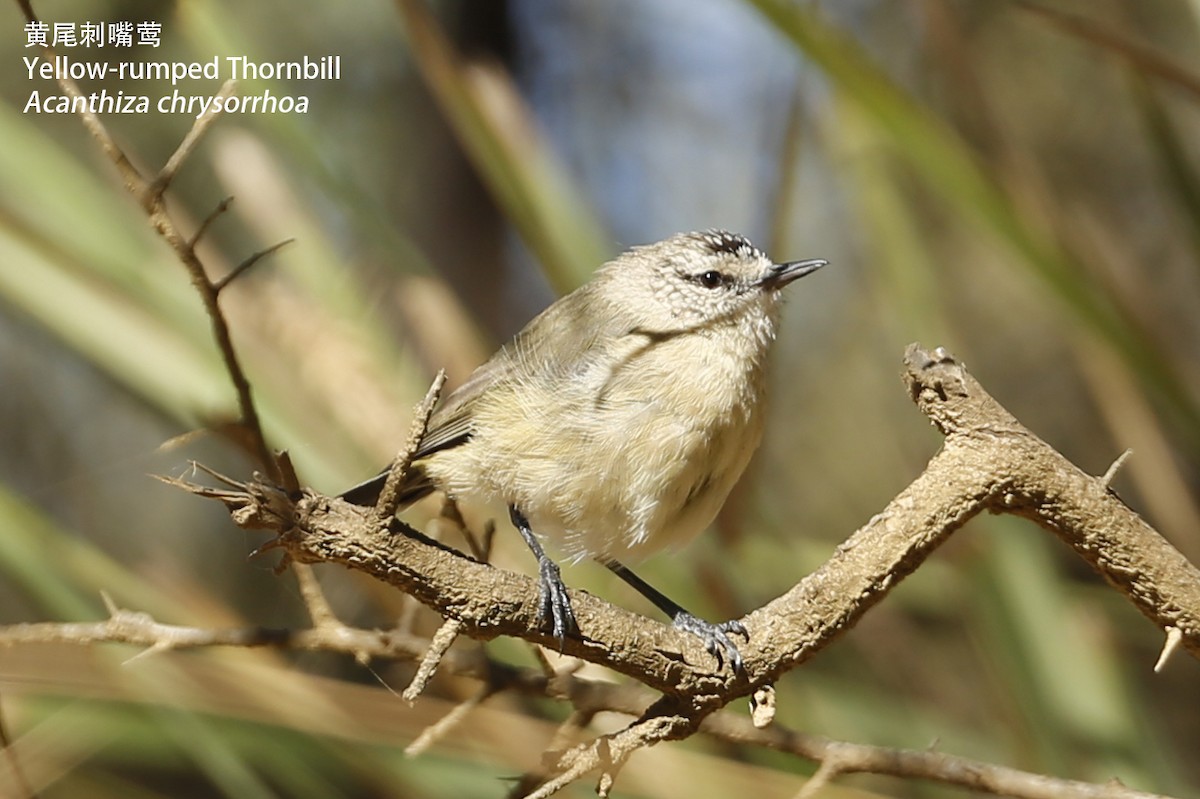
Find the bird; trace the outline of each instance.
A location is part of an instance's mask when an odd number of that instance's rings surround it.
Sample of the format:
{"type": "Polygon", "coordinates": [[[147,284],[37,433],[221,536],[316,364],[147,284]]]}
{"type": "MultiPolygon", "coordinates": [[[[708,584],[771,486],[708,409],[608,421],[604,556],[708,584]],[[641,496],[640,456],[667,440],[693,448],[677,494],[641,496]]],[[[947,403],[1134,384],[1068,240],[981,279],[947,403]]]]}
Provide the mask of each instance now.
{"type": "MultiPolygon", "coordinates": [[[[453,498],[504,503],[511,520],[538,562],[540,619],[560,643],[579,629],[558,563],[545,552],[543,540],[568,561],[596,560],[633,586],[671,619],[675,627],[698,637],[721,669],[726,658],[738,673],[744,662],[732,636],[750,637],[736,619],[716,624],[696,617],[643,581],[624,564],[691,541],[713,521],[763,437],[769,352],[776,337],[784,287],[828,264],[823,258],[776,263],[743,236],[721,229],[676,234],[657,243],[635,246],[600,267],[589,281],[551,304],[482,365],[434,411],[400,489],[401,509],[436,490],[453,498]]],[[[340,495],[356,505],[374,505],[387,477],[387,469],[340,495]]]]}

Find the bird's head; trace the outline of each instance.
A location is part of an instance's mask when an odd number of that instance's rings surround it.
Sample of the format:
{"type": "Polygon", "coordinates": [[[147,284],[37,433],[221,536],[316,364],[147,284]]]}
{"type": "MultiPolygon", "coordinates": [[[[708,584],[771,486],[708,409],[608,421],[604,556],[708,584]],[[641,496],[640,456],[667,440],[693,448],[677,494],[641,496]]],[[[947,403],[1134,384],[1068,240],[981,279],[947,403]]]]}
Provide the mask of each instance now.
{"type": "Polygon", "coordinates": [[[668,334],[696,331],[730,325],[771,338],[782,288],[828,263],[820,259],[775,263],[741,235],[719,230],[701,232],[682,233],[656,243],[633,248],[604,266],[598,276],[604,285],[602,295],[646,333],[668,334]]]}

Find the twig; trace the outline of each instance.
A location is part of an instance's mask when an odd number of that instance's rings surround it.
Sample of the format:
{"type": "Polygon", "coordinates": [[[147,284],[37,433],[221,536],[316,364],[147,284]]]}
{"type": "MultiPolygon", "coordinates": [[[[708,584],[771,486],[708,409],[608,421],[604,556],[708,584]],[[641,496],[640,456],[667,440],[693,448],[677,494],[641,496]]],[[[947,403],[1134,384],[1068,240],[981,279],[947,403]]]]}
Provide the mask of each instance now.
{"type": "MultiPolygon", "coordinates": [[[[272,480],[279,481],[280,473],[265,439],[256,407],[253,401],[251,387],[234,349],[228,325],[218,305],[218,291],[207,275],[189,240],[180,234],[164,205],[162,192],[212,122],[213,115],[206,114],[197,119],[179,147],[153,183],[147,181],[116,142],[96,114],[90,110],[87,103],[71,104],[79,106],[79,114],[84,125],[123,178],[125,188],[141,205],[153,227],[172,249],[187,271],[202,300],[226,368],[237,395],[241,422],[250,434],[253,455],[272,480]]],[[[64,93],[73,98],[83,97],[75,82],[63,72],[56,78],[64,93]]],[[[29,22],[38,22],[29,0],[16,0],[29,22]]],[[[54,61],[54,49],[46,45],[44,52],[48,60],[54,61]]],[[[221,91],[232,88],[227,84],[221,91]]]]}
{"type": "Polygon", "coordinates": [[[414,703],[423,691],[449,649],[459,635],[462,629],[462,624],[459,620],[447,619],[434,635],[426,652],[412,680],[402,694],[402,698],[410,704],[414,703]]]}
{"type": "Polygon", "coordinates": [[[4,714],[2,698],[0,696],[0,746],[4,751],[5,759],[8,765],[14,787],[20,792],[20,796],[26,799],[37,799],[37,795],[25,775],[20,762],[13,747],[14,743],[8,732],[4,714]]]}
{"type": "MultiPolygon", "coordinates": [[[[571,747],[579,746],[583,737],[580,733],[591,723],[599,708],[580,709],[578,706],[556,729],[554,735],[546,747],[546,753],[552,753],[564,751],[571,747]]],[[[507,795],[511,799],[519,799],[526,796],[547,780],[550,775],[544,768],[527,771],[515,781],[507,795]]]]}
{"type": "Polygon", "coordinates": [[[224,198],[214,209],[201,223],[192,237],[188,240],[187,245],[189,249],[194,249],[213,222],[226,212],[234,201],[233,195],[224,198]]]}
{"type": "Polygon", "coordinates": [[[430,746],[443,738],[463,721],[471,711],[492,695],[494,691],[491,687],[484,685],[481,690],[459,704],[435,723],[424,729],[404,750],[404,754],[409,757],[416,757],[428,750],[430,746]]]}
{"type": "Polygon", "coordinates": [[[169,158],[148,188],[149,195],[145,200],[146,207],[150,207],[159,199],[169,186],[174,177],[203,135],[221,112],[217,109],[224,107],[224,100],[228,98],[236,91],[237,82],[229,78],[221,87],[216,96],[222,103],[212,103],[196,120],[175,151],[169,158]]]}
{"type": "Polygon", "coordinates": [[[610,789],[614,775],[634,752],[663,741],[686,737],[693,729],[693,721],[687,716],[668,711],[675,704],[669,700],[655,704],[644,716],[617,733],[599,736],[592,741],[568,750],[561,755],[555,769],[558,773],[536,790],[528,794],[527,799],[545,799],[586,774],[599,770],[608,776],[606,790],[610,789]]]}
{"type": "Polygon", "coordinates": [[[446,370],[439,370],[422,401],[415,411],[408,438],[391,467],[377,502],[375,511],[377,518],[386,524],[396,513],[400,503],[400,489],[408,469],[419,448],[430,418],[446,379],[446,370]]]}
{"type": "Polygon", "coordinates": [[[485,525],[483,537],[477,537],[468,525],[457,502],[452,497],[446,496],[441,506],[440,517],[453,523],[463,538],[475,559],[483,563],[489,562],[492,536],[495,528],[493,520],[489,520],[485,525]]]}
{"type": "Polygon", "coordinates": [[[294,242],[295,238],[288,238],[260,251],[255,252],[240,263],[232,270],[220,279],[212,283],[214,291],[218,294],[232,282],[256,264],[263,258],[276,252],[285,246],[294,242]]]}
{"type": "MultiPolygon", "coordinates": [[[[74,81],[64,75],[60,75],[58,81],[65,94],[72,98],[72,106],[78,106],[81,119],[85,127],[101,147],[105,154],[117,169],[123,180],[126,190],[134,196],[140,199],[143,195],[147,184],[145,179],[115,142],[98,116],[90,110],[90,103],[76,103],[75,99],[83,97],[74,81]]],[[[33,10],[30,0],[16,0],[28,22],[35,23],[39,21],[33,10]]],[[[42,49],[48,62],[53,63],[55,54],[53,48],[46,44],[42,49]]]]}
{"type": "Polygon", "coordinates": [[[1115,781],[1104,784],[1065,780],[929,750],[917,750],[880,747],[835,740],[796,732],[779,725],[757,730],[745,717],[723,712],[709,717],[700,726],[702,732],[732,743],[762,746],[823,764],[832,761],[837,773],[870,773],[909,779],[927,780],[995,795],[1036,799],[1166,799],[1162,796],[1131,789],[1115,781]]]}
{"type": "Polygon", "coordinates": [[[812,799],[835,778],[838,774],[842,773],[841,763],[838,757],[832,753],[826,759],[822,761],[817,769],[805,783],[797,794],[795,799],[812,799]]]}
{"type": "Polygon", "coordinates": [[[280,470],[268,447],[254,400],[251,386],[234,348],[230,331],[218,301],[219,295],[217,287],[207,276],[205,269],[194,251],[178,232],[159,198],[149,212],[150,219],[155,228],[173,249],[189,273],[193,286],[199,294],[209,317],[214,338],[222,355],[224,365],[236,392],[242,424],[250,436],[253,456],[271,479],[279,482],[280,470]]]}
{"type": "Polygon", "coordinates": [[[314,627],[319,628],[340,623],[328,602],[311,566],[296,562],[293,567],[302,599],[314,627]]]}

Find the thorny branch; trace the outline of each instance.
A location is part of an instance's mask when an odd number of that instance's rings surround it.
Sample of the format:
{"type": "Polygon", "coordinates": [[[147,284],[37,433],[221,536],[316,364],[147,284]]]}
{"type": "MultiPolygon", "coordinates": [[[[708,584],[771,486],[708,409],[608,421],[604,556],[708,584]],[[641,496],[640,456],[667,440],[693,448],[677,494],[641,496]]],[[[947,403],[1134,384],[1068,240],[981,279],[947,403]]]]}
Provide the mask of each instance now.
{"type": "MultiPolygon", "coordinates": [[[[909,487],[836,551],[830,560],[791,590],[743,619],[752,636],[743,649],[747,677],[714,673],[711,661],[688,636],[577,591],[572,596],[583,634],[565,641],[564,653],[610,667],[667,694],[690,697],[704,714],[800,665],[850,627],[953,532],[979,512],[1012,513],[1032,519],[1061,538],[1165,631],[1174,628],[1184,650],[1200,654],[1200,572],[1096,478],[1083,473],[1018,423],[950,356],[939,350],[932,354],[913,346],[907,353],[905,377],[914,400],[947,437],[944,447],[909,487]]],[[[278,545],[299,562],[339,562],[401,588],[443,615],[461,621],[465,634],[482,639],[511,634],[541,644],[554,645],[538,622],[536,581],[473,561],[396,522],[380,526],[372,511],[307,491],[294,503],[266,484],[249,484],[228,491],[189,486],[189,490],[224,501],[241,527],[276,531],[278,545]]]]}
{"type": "MultiPolygon", "coordinates": [[[[228,374],[236,390],[241,424],[250,437],[251,453],[273,480],[280,481],[281,472],[266,443],[253,399],[251,386],[233,346],[231,333],[218,304],[219,293],[224,284],[210,279],[195,250],[199,234],[190,239],[181,234],[167,210],[164,195],[175,175],[219,113],[209,110],[200,116],[161,170],[151,178],[146,178],[115,141],[99,117],[84,103],[79,106],[83,124],[119,172],[126,190],[139,202],[153,227],[174,252],[187,271],[205,307],[228,374]]],[[[77,84],[64,73],[58,73],[57,79],[62,91],[73,99],[82,96],[77,84]]],[[[29,0],[17,0],[28,22],[38,21],[29,0]]],[[[228,97],[235,91],[235,82],[227,81],[218,92],[221,97],[228,97]]],[[[47,45],[44,49],[45,58],[52,62],[55,54],[53,48],[47,45]]],[[[217,215],[229,204],[226,199],[218,208],[217,215]]]]}
{"type": "MultiPolygon", "coordinates": [[[[650,711],[617,737],[600,738],[564,753],[537,796],[582,774],[623,762],[602,760],[615,741],[649,744],[666,738],[687,736],[724,704],[776,679],[834,641],[957,529],[980,511],[1017,514],[1032,519],[1058,536],[1194,656],[1200,649],[1200,572],[1109,490],[1106,479],[1085,474],[1018,423],[950,355],[939,349],[930,353],[914,345],[906,353],[904,379],[916,404],[946,436],[945,445],[913,483],[842,546],[826,564],[782,596],[743,619],[752,636],[743,649],[747,678],[714,673],[710,662],[689,637],[579,592],[571,595],[583,634],[565,641],[565,653],[608,666],[664,693],[686,724],[649,725],[668,718],[650,711]]],[[[278,544],[298,561],[334,561],[366,572],[401,588],[448,618],[457,620],[465,634],[484,639],[506,634],[553,645],[537,619],[537,585],[532,579],[496,570],[429,542],[419,532],[396,524],[382,526],[369,510],[308,492],[293,504],[262,484],[221,491],[190,485],[189,490],[224,501],[243,528],[275,530],[278,544]]],[[[946,756],[930,754],[941,766],[919,758],[922,766],[955,783],[1021,795],[1135,796],[1121,786],[1070,786],[1051,778],[993,769],[982,772],[946,756]]],[[[878,767],[884,760],[836,746],[822,751],[838,760],[824,775],[878,767]]],[[[906,760],[895,752],[888,764],[906,760]]]]}
{"type": "MultiPolygon", "coordinates": [[[[1007,796],[1094,799],[1152,799],[1149,795],[1115,785],[1096,785],[1063,780],[927,750],[901,750],[833,740],[792,730],[778,724],[760,730],[742,715],[725,712],[711,715],[702,721],[698,730],[716,739],[740,745],[761,746],[817,762],[836,759],[839,773],[865,772],[939,782],[1007,796]]],[[[353,656],[368,652],[370,658],[418,659],[431,643],[426,638],[393,632],[345,628],[336,636],[319,629],[293,630],[255,628],[201,629],[158,623],[148,615],[114,608],[108,621],[73,624],[49,623],[18,625],[0,629],[0,645],[64,643],[79,645],[102,643],[127,643],[154,651],[221,646],[268,646],[298,651],[339,652],[353,656]]],[[[483,686],[480,694],[468,699],[463,705],[476,705],[480,695],[509,691],[532,696],[547,696],[570,704],[584,720],[603,710],[639,718],[656,700],[657,694],[641,685],[583,679],[568,671],[548,677],[539,669],[517,667],[488,658],[482,650],[449,651],[441,667],[450,673],[479,680],[483,686]]],[[[460,719],[450,718],[422,737],[421,746],[428,746],[431,736],[447,733],[446,726],[460,719]]]]}

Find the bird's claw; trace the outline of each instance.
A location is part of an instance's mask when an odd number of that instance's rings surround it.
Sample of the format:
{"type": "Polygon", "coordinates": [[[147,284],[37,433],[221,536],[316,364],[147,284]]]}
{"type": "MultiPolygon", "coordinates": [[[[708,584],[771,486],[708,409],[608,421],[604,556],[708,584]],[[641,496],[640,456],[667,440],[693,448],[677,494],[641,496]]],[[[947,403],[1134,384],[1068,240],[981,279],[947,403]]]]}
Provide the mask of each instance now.
{"type": "Polygon", "coordinates": [[[539,615],[543,625],[550,627],[553,635],[558,641],[560,654],[564,648],[566,636],[578,632],[578,626],[566,587],[562,580],[559,566],[548,558],[541,558],[539,562],[539,615]]]}
{"type": "Polygon", "coordinates": [[[722,669],[727,658],[736,676],[744,673],[744,664],[740,652],[730,636],[739,634],[748,643],[749,633],[739,621],[733,620],[720,623],[711,623],[682,610],[674,616],[673,623],[676,628],[700,638],[708,652],[716,658],[718,671],[722,669]]]}

